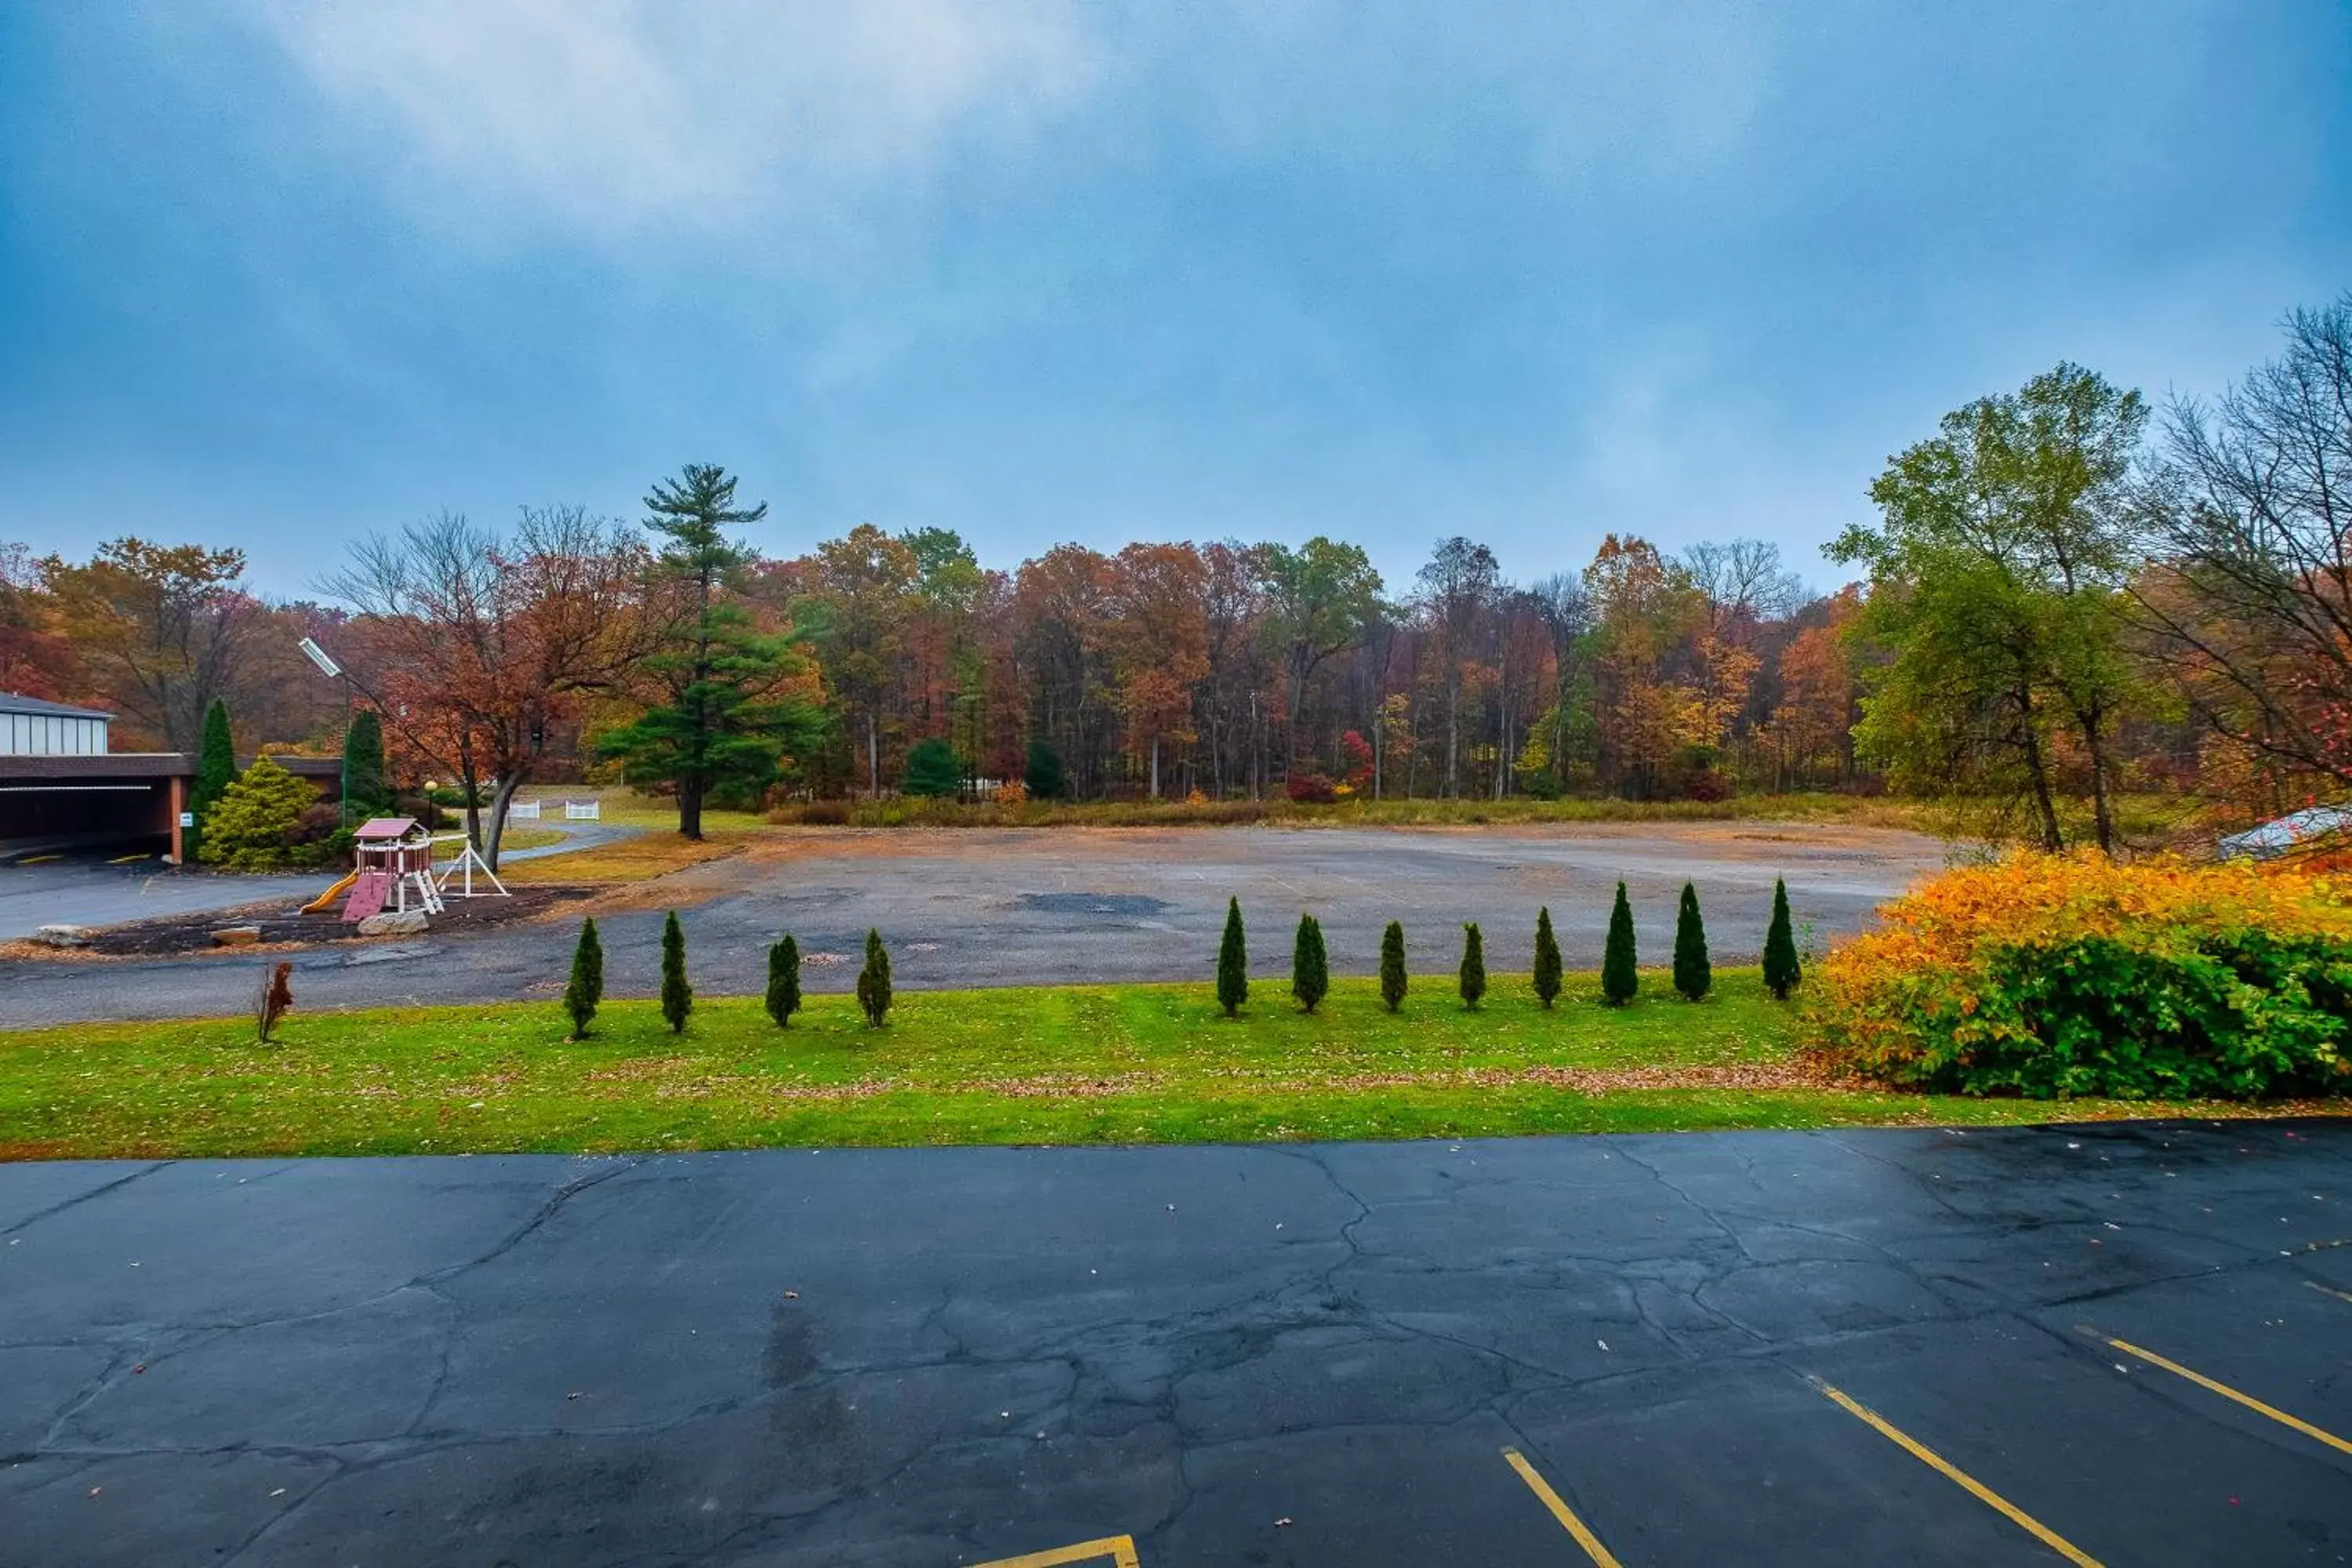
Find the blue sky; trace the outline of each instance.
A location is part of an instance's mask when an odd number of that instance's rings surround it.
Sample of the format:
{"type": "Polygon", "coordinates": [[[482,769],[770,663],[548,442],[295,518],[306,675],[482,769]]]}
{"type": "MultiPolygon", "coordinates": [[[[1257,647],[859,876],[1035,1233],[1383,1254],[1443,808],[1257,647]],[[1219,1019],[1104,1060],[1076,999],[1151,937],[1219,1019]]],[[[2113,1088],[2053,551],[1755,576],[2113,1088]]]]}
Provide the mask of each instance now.
{"type": "Polygon", "coordinates": [[[74,553],[119,532],[242,545],[264,590],[295,594],[336,563],[343,541],[447,506],[489,521],[547,501],[634,517],[648,481],[688,460],[725,462],[772,510],[756,542],[787,554],[859,522],[956,527],[1003,567],[1061,540],[1350,537],[1401,589],[1440,534],[1484,539],[1517,578],[1581,566],[1602,533],[1776,539],[1823,586],[1817,546],[1863,513],[1868,480],[1944,410],[2070,357],[2151,392],[2210,393],[2273,351],[2279,315],[2352,288],[2352,11],[2335,0],[1770,6],[931,0],[794,5],[730,0],[20,0],[0,6],[0,536],[74,553]]]}

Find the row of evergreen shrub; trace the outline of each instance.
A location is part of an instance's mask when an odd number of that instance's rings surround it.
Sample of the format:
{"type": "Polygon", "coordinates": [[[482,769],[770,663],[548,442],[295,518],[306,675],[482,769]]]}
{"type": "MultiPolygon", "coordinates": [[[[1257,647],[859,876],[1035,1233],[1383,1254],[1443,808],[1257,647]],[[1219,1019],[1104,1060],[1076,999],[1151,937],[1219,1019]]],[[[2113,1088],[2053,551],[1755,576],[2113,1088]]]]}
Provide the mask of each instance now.
{"type": "MultiPolygon", "coordinates": [[[[562,1004],[576,1038],[585,1037],[603,998],[603,952],[594,920],[583,920],[562,1004]]],[[[1674,967],[1675,988],[1691,1001],[1701,1001],[1712,985],[1706,940],[1695,888],[1686,882],[1682,897],[1674,967]]],[[[1639,987],[1632,917],[1624,883],[1618,883],[1602,972],[1603,999],[1613,1006],[1631,1001],[1639,987]]],[[[693,989],[688,975],[684,931],[675,910],[667,911],[663,931],[659,999],[662,1015],[673,1032],[682,1032],[693,1008],[693,989]]],[[[1292,992],[1304,1012],[1313,1013],[1329,991],[1328,953],[1318,921],[1302,912],[1294,944],[1292,992]]],[[[764,1006],[780,1028],[801,1008],[800,956],[795,938],[786,932],[769,950],[764,1006]]],[[[1247,1000],[1248,985],[1245,930],[1237,900],[1231,900],[1218,962],[1217,997],[1229,1017],[1247,1000]]],[[[877,930],[869,930],[856,993],[869,1026],[883,1026],[893,999],[891,963],[877,930]]],[[[1800,976],[1783,884],[1776,884],[1775,904],[1764,955],[1765,979],[1776,996],[1785,998],[1800,976]]],[[[1547,907],[1538,911],[1532,983],[1543,1006],[1549,1008],[1562,991],[1562,959],[1547,907]]],[[[1391,1012],[1400,1010],[1408,985],[1402,922],[1391,921],[1383,933],[1380,967],[1381,995],[1391,1012]]],[[[1487,988],[1480,927],[1467,922],[1456,988],[1466,1008],[1476,1009],[1487,988]]]]}
{"type": "MultiPolygon", "coordinates": [[[[562,1004],[577,1038],[584,1037],[602,1001],[604,988],[603,952],[594,920],[583,920],[562,1004]]],[[[667,913],[663,932],[659,1000],[662,1016],[674,1033],[683,1032],[693,1007],[693,989],[687,973],[684,931],[675,910],[667,913]]],[[[769,949],[764,1007],[773,1021],[782,1028],[803,1005],[800,980],[801,961],[795,937],[786,932],[769,949]]],[[[882,1027],[893,1001],[891,962],[877,930],[868,930],[863,963],[855,992],[870,1027],[882,1027]]]]}
{"type": "MultiPolygon", "coordinates": [[[[1625,885],[1620,881],[1611,914],[1601,971],[1602,998],[1609,1006],[1623,1005],[1637,995],[1640,983],[1634,927],[1625,885]]],[[[1702,1000],[1712,987],[1712,975],[1703,920],[1695,886],[1687,881],[1680,899],[1673,967],[1674,989],[1692,1002],[1702,1000]]],[[[1785,1000],[1801,980],[1801,968],[1793,936],[1784,881],[1776,880],[1774,905],[1763,952],[1764,979],[1775,998],[1785,1000]]],[[[1294,942],[1292,993],[1303,1011],[1313,1013],[1328,991],[1328,952],[1318,921],[1310,913],[1302,913],[1294,942]]],[[[1248,1000],[1246,930],[1237,899],[1231,899],[1219,954],[1216,999],[1230,1017],[1248,1000]]],[[[1531,984],[1543,1007],[1551,1007],[1563,988],[1563,963],[1548,907],[1538,910],[1531,984]]],[[[1383,932],[1379,966],[1381,995],[1390,1012],[1400,1010],[1408,986],[1402,922],[1391,921],[1383,932]]],[[[1482,932],[1477,922],[1466,922],[1456,987],[1465,1007],[1476,1010],[1487,989],[1482,932]]]]}

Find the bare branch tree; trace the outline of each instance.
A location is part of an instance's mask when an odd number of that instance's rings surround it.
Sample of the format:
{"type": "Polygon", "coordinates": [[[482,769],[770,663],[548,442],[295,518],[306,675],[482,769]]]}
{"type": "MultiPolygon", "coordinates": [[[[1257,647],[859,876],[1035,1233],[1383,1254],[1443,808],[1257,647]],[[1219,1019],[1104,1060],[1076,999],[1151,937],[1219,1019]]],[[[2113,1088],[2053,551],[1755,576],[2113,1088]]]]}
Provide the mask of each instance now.
{"type": "Polygon", "coordinates": [[[459,774],[466,788],[468,831],[495,868],[509,803],[547,754],[551,722],[568,714],[583,695],[610,690],[646,649],[655,621],[643,602],[646,552],[633,531],[573,507],[526,509],[511,536],[502,537],[447,510],[390,536],[373,535],[352,546],[351,563],[324,581],[322,589],[355,607],[362,629],[381,655],[376,669],[353,677],[404,740],[459,774]],[[478,797],[488,784],[490,822],[484,832],[478,797]]]}
{"type": "Polygon", "coordinates": [[[2273,766],[2352,786],[2352,291],[2326,308],[2290,313],[2284,356],[2254,371],[2213,405],[2178,399],[2167,412],[2164,456],[2145,487],[2138,516],[2153,566],[2133,585],[2132,614],[2156,662],[2208,731],[2273,766]]]}

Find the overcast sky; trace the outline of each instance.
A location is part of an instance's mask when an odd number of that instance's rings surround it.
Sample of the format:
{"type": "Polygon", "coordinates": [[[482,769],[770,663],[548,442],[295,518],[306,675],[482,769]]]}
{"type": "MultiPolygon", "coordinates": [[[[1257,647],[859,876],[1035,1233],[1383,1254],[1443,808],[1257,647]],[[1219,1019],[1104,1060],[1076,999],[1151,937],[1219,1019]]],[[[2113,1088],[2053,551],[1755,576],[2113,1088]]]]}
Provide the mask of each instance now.
{"type": "Polygon", "coordinates": [[[2071,358],[2154,394],[2210,392],[2275,350],[2279,315],[2352,287],[2352,9],[2336,0],[1758,6],[1187,0],[11,0],[0,5],[0,536],[74,553],[118,532],[243,546],[264,590],[300,592],[357,536],[446,507],[503,521],[521,503],[573,502],[633,519],[648,481],[688,460],[725,463],[772,510],[755,542],[787,554],[859,522],[954,527],[1002,567],[1062,541],[1333,535],[1363,542],[1399,590],[1441,534],[1486,541],[1516,578],[1583,565],[1602,533],[1777,539],[1818,584],[1836,580],[1815,549],[1864,510],[1868,480],[1948,408],[2071,358]]]}

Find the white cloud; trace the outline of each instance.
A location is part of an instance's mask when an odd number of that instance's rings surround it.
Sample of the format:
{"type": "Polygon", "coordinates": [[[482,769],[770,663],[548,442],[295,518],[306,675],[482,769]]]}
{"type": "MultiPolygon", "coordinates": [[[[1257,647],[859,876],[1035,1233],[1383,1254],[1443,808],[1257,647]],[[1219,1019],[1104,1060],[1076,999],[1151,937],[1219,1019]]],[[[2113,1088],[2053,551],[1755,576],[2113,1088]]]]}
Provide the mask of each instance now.
{"type": "Polygon", "coordinates": [[[1077,8],[941,0],[247,0],[249,23],[289,58],[341,122],[386,158],[406,195],[440,217],[537,219],[602,234],[726,230],[775,214],[822,216],[877,180],[918,179],[948,153],[1018,141],[1089,93],[1100,68],[1077,8]]]}

